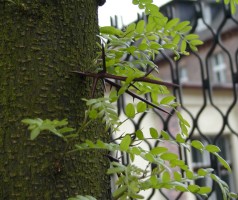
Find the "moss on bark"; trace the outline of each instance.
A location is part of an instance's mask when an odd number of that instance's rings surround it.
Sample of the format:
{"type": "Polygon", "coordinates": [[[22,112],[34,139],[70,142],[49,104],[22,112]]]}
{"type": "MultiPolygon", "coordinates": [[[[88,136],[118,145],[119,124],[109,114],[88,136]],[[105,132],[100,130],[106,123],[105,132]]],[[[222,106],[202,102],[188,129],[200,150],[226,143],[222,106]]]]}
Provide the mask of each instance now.
{"type": "MultiPolygon", "coordinates": [[[[90,80],[83,80],[69,72],[75,70],[87,70],[91,66],[95,53],[96,35],[98,31],[97,20],[97,6],[95,0],[21,0],[19,4],[5,3],[0,3],[0,104],[0,199],[12,200],[39,199],[49,200],[56,199],[62,200],[77,194],[90,194],[100,199],[110,199],[109,179],[105,174],[108,162],[103,152],[88,151],[75,154],[64,154],[66,144],[56,137],[43,134],[34,141],[29,141],[29,134],[25,126],[21,125],[21,120],[28,117],[33,118],[39,117],[45,119],[59,119],[68,118],[71,126],[78,127],[83,118],[85,106],[81,99],[90,96],[90,80]]],[[[85,138],[94,139],[100,138],[107,141],[107,136],[99,133],[103,128],[102,124],[98,123],[85,130],[80,139],[82,142],[85,138]]]]}

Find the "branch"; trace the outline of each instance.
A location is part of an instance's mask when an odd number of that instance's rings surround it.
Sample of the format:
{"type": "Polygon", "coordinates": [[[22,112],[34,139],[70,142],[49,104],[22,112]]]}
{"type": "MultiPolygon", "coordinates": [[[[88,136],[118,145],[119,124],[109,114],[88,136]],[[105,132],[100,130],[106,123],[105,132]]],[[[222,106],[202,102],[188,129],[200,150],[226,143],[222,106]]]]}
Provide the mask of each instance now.
{"type": "MultiPolygon", "coordinates": [[[[163,109],[147,100],[139,96],[128,90],[125,91],[125,92],[132,96],[134,98],[138,99],[142,101],[148,105],[149,105],[157,109],[170,115],[171,115],[169,112],[163,109]]],[[[122,86],[118,84],[107,79],[103,79],[106,80],[104,81],[115,87],[118,89],[122,88],[120,87],[122,86]]]]}
{"type": "MultiPolygon", "coordinates": [[[[107,78],[117,80],[126,81],[126,78],[128,77],[114,75],[106,73],[107,72],[92,73],[76,71],[71,71],[74,73],[80,74],[82,76],[86,76],[96,78],[103,78],[101,79],[107,78]]],[[[133,81],[144,82],[155,84],[162,85],[169,87],[179,87],[179,85],[175,84],[169,82],[161,81],[156,80],[144,77],[141,77],[133,79],[133,81]]]]}

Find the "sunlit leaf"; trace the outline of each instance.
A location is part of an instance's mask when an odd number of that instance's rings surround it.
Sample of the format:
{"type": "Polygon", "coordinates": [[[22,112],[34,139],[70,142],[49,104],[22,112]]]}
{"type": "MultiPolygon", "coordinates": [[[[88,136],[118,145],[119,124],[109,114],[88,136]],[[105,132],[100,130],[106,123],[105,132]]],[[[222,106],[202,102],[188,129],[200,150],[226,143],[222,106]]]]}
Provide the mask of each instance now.
{"type": "Polygon", "coordinates": [[[175,180],[180,182],[182,178],[182,176],[180,172],[175,171],[174,174],[174,178],[175,180]]]}
{"type": "Polygon", "coordinates": [[[136,133],[136,137],[141,140],[144,140],[144,136],[142,131],[141,130],[137,130],[136,133]]]}
{"type": "Polygon", "coordinates": [[[214,153],[218,159],[221,164],[230,172],[231,172],[231,169],[229,165],[226,160],[224,160],[221,156],[216,153],[214,153]]]}
{"type": "Polygon", "coordinates": [[[193,193],[197,193],[200,189],[201,188],[197,185],[194,185],[192,184],[188,186],[188,190],[193,193]]]}
{"type": "Polygon", "coordinates": [[[179,18],[174,18],[169,21],[168,22],[165,27],[165,29],[170,29],[175,26],[177,25],[180,20],[179,18]]]}
{"type": "Polygon", "coordinates": [[[194,175],[194,174],[191,170],[187,170],[185,173],[187,178],[192,179],[193,179],[194,175]]]}
{"type": "Polygon", "coordinates": [[[178,31],[182,29],[191,23],[188,21],[184,21],[180,23],[173,28],[175,29],[173,30],[178,31]]]}
{"type": "Polygon", "coordinates": [[[185,143],[185,139],[181,134],[177,134],[176,137],[176,141],[179,143],[185,143]]]}
{"type": "Polygon", "coordinates": [[[123,185],[122,186],[118,188],[118,189],[113,192],[113,197],[116,199],[122,195],[127,189],[127,186],[123,185]]]}
{"type": "Polygon", "coordinates": [[[32,130],[30,135],[30,139],[33,140],[40,134],[40,128],[36,128],[32,130]]]}
{"type": "Polygon", "coordinates": [[[140,34],[143,33],[145,24],[145,21],[144,20],[140,20],[137,24],[136,28],[136,32],[140,34]]]}
{"type": "Polygon", "coordinates": [[[131,150],[132,153],[136,155],[140,155],[141,153],[141,152],[140,148],[136,147],[132,147],[131,150]]]}
{"type": "Polygon", "coordinates": [[[197,149],[202,151],[203,149],[204,151],[204,146],[201,142],[197,140],[193,140],[191,143],[191,147],[192,146],[197,149]]]}
{"type": "Polygon", "coordinates": [[[148,130],[150,130],[150,134],[153,139],[158,139],[159,137],[158,131],[154,128],[152,127],[148,130]]]}
{"type": "Polygon", "coordinates": [[[185,39],[190,40],[198,39],[200,37],[196,34],[189,34],[185,36],[185,39]]]}
{"type": "Polygon", "coordinates": [[[144,112],[146,111],[147,107],[146,103],[142,102],[139,102],[136,107],[137,109],[138,114],[139,113],[144,112]]]}
{"type": "Polygon", "coordinates": [[[186,51],[187,45],[187,44],[186,40],[182,40],[180,48],[181,53],[182,52],[186,51]]]}
{"type": "Polygon", "coordinates": [[[173,153],[168,153],[170,152],[166,153],[163,153],[160,157],[161,159],[166,160],[168,161],[173,160],[178,158],[178,155],[173,153]]]}
{"type": "Polygon", "coordinates": [[[131,136],[127,134],[127,135],[124,136],[120,144],[120,150],[123,151],[127,151],[131,143],[131,136]]]}
{"type": "Polygon", "coordinates": [[[212,153],[216,152],[220,152],[221,151],[219,147],[214,145],[207,145],[206,147],[205,145],[205,150],[206,150],[212,153]]]}
{"type": "Polygon", "coordinates": [[[172,96],[167,96],[163,98],[160,102],[160,104],[168,104],[172,101],[175,100],[176,97],[172,96]]]}
{"type": "Polygon", "coordinates": [[[103,34],[107,34],[118,35],[122,35],[122,31],[114,27],[110,26],[103,26],[105,27],[100,27],[100,32],[103,34]]]}
{"type": "Polygon", "coordinates": [[[191,40],[190,43],[192,45],[197,45],[195,46],[199,45],[202,45],[204,43],[200,40],[198,40],[194,39],[196,40],[191,40]]]}
{"type": "Polygon", "coordinates": [[[111,167],[113,168],[109,168],[107,171],[107,174],[110,174],[121,173],[125,171],[125,168],[123,167],[111,167]]]}
{"type": "Polygon", "coordinates": [[[168,151],[168,148],[164,147],[155,147],[151,149],[150,152],[151,153],[154,155],[157,155],[168,151]]]}
{"type": "Polygon", "coordinates": [[[206,169],[201,169],[203,168],[199,169],[197,173],[198,173],[199,176],[206,176],[208,174],[213,172],[215,170],[210,168],[206,169]]]}
{"type": "Polygon", "coordinates": [[[163,130],[161,130],[161,134],[162,136],[165,140],[169,140],[170,138],[169,134],[163,130]]]}
{"type": "Polygon", "coordinates": [[[150,162],[154,162],[155,158],[154,157],[151,153],[148,153],[144,155],[145,159],[150,162]]]}
{"type": "Polygon", "coordinates": [[[207,187],[203,186],[205,187],[200,187],[199,192],[198,190],[198,194],[202,194],[202,195],[210,193],[212,189],[209,187],[207,187]]]}
{"type": "Polygon", "coordinates": [[[125,109],[125,113],[128,118],[134,118],[135,114],[135,109],[133,104],[132,103],[128,103],[130,104],[127,104],[125,109]]]}
{"type": "Polygon", "coordinates": [[[165,183],[170,181],[170,173],[168,171],[164,171],[166,172],[163,172],[162,177],[162,181],[165,183]]]}
{"type": "Polygon", "coordinates": [[[153,186],[154,186],[158,183],[158,179],[156,175],[152,175],[150,178],[150,181],[153,186]]]}

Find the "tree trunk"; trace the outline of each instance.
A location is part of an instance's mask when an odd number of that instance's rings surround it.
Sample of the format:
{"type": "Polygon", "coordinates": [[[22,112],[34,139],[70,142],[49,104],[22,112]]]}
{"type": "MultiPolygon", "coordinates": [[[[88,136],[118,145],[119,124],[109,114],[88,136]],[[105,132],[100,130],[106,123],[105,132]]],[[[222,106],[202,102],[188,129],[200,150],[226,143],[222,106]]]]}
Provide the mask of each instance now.
{"type": "MultiPolygon", "coordinates": [[[[96,45],[98,29],[97,20],[97,0],[14,0],[10,1],[0,0],[0,7],[0,181],[0,200],[23,200],[30,199],[51,200],[55,199],[64,200],[77,194],[87,194],[103,200],[110,199],[110,186],[109,177],[105,175],[109,163],[104,152],[87,151],[71,154],[65,153],[66,145],[60,138],[46,133],[41,134],[35,141],[29,140],[29,132],[21,122],[23,118],[61,119],[68,118],[71,127],[78,128],[84,116],[85,104],[80,99],[89,97],[91,88],[90,79],[83,80],[70,71],[77,70],[88,71],[92,66],[92,61],[96,54],[96,45]]],[[[98,123],[93,125],[81,134],[79,141],[83,141],[87,138],[94,140],[99,138],[106,140],[108,136],[99,133],[103,128],[103,124],[98,123]]],[[[103,95],[101,90],[97,95],[103,95]]]]}

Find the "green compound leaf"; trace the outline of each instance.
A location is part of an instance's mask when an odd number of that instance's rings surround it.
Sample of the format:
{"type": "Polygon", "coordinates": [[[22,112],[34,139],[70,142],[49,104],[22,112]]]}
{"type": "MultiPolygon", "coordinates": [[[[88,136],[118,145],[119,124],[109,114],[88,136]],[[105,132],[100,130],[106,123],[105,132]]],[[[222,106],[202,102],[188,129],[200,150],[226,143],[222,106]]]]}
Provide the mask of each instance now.
{"type": "Polygon", "coordinates": [[[160,104],[168,104],[172,101],[175,100],[176,97],[172,96],[167,96],[163,98],[160,102],[160,104]]]}
{"type": "Polygon", "coordinates": [[[177,31],[179,31],[183,29],[191,23],[188,21],[184,21],[175,26],[174,30],[177,31]]]}
{"type": "Polygon", "coordinates": [[[186,121],[188,120],[185,120],[181,114],[182,113],[176,112],[177,115],[181,123],[188,127],[190,127],[190,124],[186,121]]]}
{"type": "Polygon", "coordinates": [[[128,118],[134,118],[135,114],[135,109],[133,104],[132,103],[128,103],[130,104],[127,104],[125,109],[125,113],[128,118]]]}
{"type": "Polygon", "coordinates": [[[194,175],[194,174],[191,170],[187,170],[185,173],[187,178],[192,179],[193,179],[194,175]]]}
{"type": "Polygon", "coordinates": [[[187,45],[186,39],[185,41],[184,39],[181,43],[180,50],[182,52],[186,51],[187,45]]]}
{"type": "Polygon", "coordinates": [[[220,152],[221,151],[220,148],[214,145],[208,145],[205,147],[205,151],[206,150],[211,153],[220,152]]]}
{"type": "Polygon", "coordinates": [[[110,26],[103,26],[105,27],[100,27],[100,31],[102,34],[117,35],[121,35],[124,33],[122,31],[114,27],[110,26]]]}
{"type": "Polygon", "coordinates": [[[109,99],[110,102],[114,102],[118,100],[118,95],[116,90],[114,90],[110,92],[109,99]]]}
{"type": "Polygon", "coordinates": [[[189,191],[193,193],[197,193],[200,189],[201,188],[197,185],[189,185],[188,188],[189,191]]]}
{"type": "Polygon", "coordinates": [[[139,0],[134,0],[131,2],[135,5],[138,5],[139,4],[139,0]]]}
{"type": "Polygon", "coordinates": [[[107,174],[110,174],[108,175],[112,174],[121,173],[125,171],[125,167],[119,166],[121,167],[114,167],[110,168],[107,170],[107,174]]]}
{"type": "Polygon", "coordinates": [[[155,147],[151,149],[150,152],[150,153],[154,155],[158,155],[162,153],[164,153],[168,151],[168,148],[164,147],[155,147]]]}
{"type": "Polygon", "coordinates": [[[194,46],[201,45],[204,43],[200,40],[194,39],[196,40],[191,40],[190,43],[192,45],[196,45],[194,46]]]}
{"type": "Polygon", "coordinates": [[[140,140],[144,140],[144,136],[142,131],[141,130],[137,130],[135,134],[136,134],[136,137],[140,140]]]}
{"type": "Polygon", "coordinates": [[[137,24],[136,28],[136,32],[139,34],[142,34],[144,32],[145,22],[144,20],[140,20],[137,24]]]}
{"type": "Polygon", "coordinates": [[[173,19],[172,19],[169,21],[168,22],[165,26],[164,28],[166,29],[170,29],[178,24],[180,20],[179,18],[175,18],[173,19]]]}
{"type": "Polygon", "coordinates": [[[196,34],[189,34],[185,36],[185,39],[190,40],[198,39],[200,37],[196,34]]]}
{"type": "Polygon", "coordinates": [[[174,174],[174,178],[175,180],[180,182],[182,178],[182,176],[180,172],[175,171],[174,174]]]}
{"type": "Polygon", "coordinates": [[[144,158],[148,161],[152,163],[152,161],[153,163],[155,159],[154,156],[150,153],[148,153],[144,155],[144,158]]]}
{"type": "Polygon", "coordinates": [[[152,127],[150,129],[150,134],[153,139],[158,139],[159,137],[159,135],[156,129],[152,127]]]}
{"type": "Polygon", "coordinates": [[[206,176],[206,175],[211,173],[215,170],[211,168],[204,169],[202,168],[200,169],[199,169],[197,173],[198,173],[199,176],[206,176]]]}
{"type": "Polygon", "coordinates": [[[178,155],[173,153],[168,153],[170,152],[166,153],[163,153],[160,157],[161,159],[166,160],[168,161],[173,160],[178,158],[178,155]]]}
{"type": "Polygon", "coordinates": [[[141,149],[137,147],[132,147],[131,149],[131,153],[135,154],[136,155],[140,155],[141,153],[141,149]]]}
{"type": "Polygon", "coordinates": [[[120,144],[120,150],[123,151],[127,151],[128,150],[131,143],[131,136],[127,134],[125,137],[124,136],[120,144]]]}
{"type": "Polygon", "coordinates": [[[181,143],[185,143],[185,139],[181,134],[177,134],[176,137],[176,142],[181,143]]]}
{"type": "Polygon", "coordinates": [[[163,130],[161,130],[161,134],[163,138],[163,139],[168,140],[170,139],[170,137],[168,133],[163,130]]]}
{"type": "Polygon", "coordinates": [[[113,196],[116,200],[117,199],[121,196],[123,195],[123,192],[124,194],[127,190],[127,186],[123,185],[122,186],[118,188],[118,189],[113,192],[113,196]]]}
{"type": "Polygon", "coordinates": [[[140,113],[145,112],[147,108],[147,107],[146,103],[142,102],[140,102],[138,103],[136,109],[137,107],[137,112],[140,113]]]}
{"type": "Polygon", "coordinates": [[[98,117],[98,113],[97,110],[90,110],[89,113],[89,117],[92,119],[96,119],[98,117]]]}
{"type": "Polygon", "coordinates": [[[39,129],[41,128],[36,127],[38,128],[36,128],[32,130],[30,135],[30,139],[33,140],[39,135],[41,130],[39,129]]]}
{"type": "Polygon", "coordinates": [[[158,179],[156,175],[152,175],[150,178],[150,183],[154,186],[158,183],[158,179]]]}
{"type": "Polygon", "coordinates": [[[170,181],[170,173],[167,171],[165,171],[162,175],[162,181],[165,183],[170,181]]]}
{"type": "Polygon", "coordinates": [[[204,195],[210,193],[212,189],[209,187],[200,187],[200,191],[199,189],[198,194],[204,195]]]}
{"type": "Polygon", "coordinates": [[[237,199],[238,198],[238,194],[232,192],[228,194],[230,195],[230,197],[237,199]]]}
{"type": "Polygon", "coordinates": [[[231,169],[229,165],[226,161],[226,160],[223,159],[219,154],[215,153],[213,154],[216,155],[217,158],[222,165],[230,172],[231,172],[231,169]]]}
{"type": "Polygon", "coordinates": [[[201,151],[205,150],[204,149],[204,146],[201,142],[197,140],[193,140],[191,143],[191,146],[201,151]]]}

